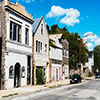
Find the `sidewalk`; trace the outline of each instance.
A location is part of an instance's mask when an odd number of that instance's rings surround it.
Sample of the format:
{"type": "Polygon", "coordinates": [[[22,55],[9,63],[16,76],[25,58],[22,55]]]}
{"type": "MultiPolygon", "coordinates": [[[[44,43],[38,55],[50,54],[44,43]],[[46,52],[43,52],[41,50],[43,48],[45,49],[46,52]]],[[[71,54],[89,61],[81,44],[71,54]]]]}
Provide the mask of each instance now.
{"type": "Polygon", "coordinates": [[[56,82],[48,83],[44,85],[43,85],[29,86],[16,88],[5,90],[0,90],[0,98],[10,97],[15,95],[19,95],[23,94],[32,93],[40,92],[40,91],[52,88],[59,87],[64,85],[68,85],[69,83],[69,79],[66,80],[64,80],[56,82]]]}
{"type": "Polygon", "coordinates": [[[95,76],[91,76],[93,77],[86,77],[83,79],[87,80],[90,80],[95,79],[95,76]]]}

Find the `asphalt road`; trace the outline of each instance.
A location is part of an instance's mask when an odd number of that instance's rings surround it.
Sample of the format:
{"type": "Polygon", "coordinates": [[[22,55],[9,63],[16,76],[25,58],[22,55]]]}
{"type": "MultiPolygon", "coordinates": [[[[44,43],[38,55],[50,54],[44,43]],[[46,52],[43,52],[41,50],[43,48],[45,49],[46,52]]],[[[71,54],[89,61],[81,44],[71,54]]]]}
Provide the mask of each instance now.
{"type": "Polygon", "coordinates": [[[58,88],[46,91],[43,91],[39,93],[33,94],[28,95],[15,98],[11,99],[14,100],[100,100],[100,79],[96,79],[94,80],[88,81],[84,83],[71,85],[58,88]]]}

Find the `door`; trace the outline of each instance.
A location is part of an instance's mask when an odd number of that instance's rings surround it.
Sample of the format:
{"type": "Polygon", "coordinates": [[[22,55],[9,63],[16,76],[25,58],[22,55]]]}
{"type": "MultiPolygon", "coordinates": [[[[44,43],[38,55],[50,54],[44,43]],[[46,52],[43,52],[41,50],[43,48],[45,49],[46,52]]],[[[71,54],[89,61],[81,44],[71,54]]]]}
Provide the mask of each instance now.
{"type": "Polygon", "coordinates": [[[31,83],[31,56],[27,56],[27,85],[30,85],[31,83]]]}
{"type": "Polygon", "coordinates": [[[1,76],[2,78],[1,74],[2,75],[1,71],[2,63],[2,37],[0,37],[0,90],[1,88],[1,76]]]}
{"type": "Polygon", "coordinates": [[[56,69],[56,81],[58,81],[58,69],[56,69]]]}
{"type": "Polygon", "coordinates": [[[14,77],[14,87],[20,87],[21,83],[21,78],[20,71],[20,67],[21,67],[19,63],[17,63],[15,64],[14,77]]]}

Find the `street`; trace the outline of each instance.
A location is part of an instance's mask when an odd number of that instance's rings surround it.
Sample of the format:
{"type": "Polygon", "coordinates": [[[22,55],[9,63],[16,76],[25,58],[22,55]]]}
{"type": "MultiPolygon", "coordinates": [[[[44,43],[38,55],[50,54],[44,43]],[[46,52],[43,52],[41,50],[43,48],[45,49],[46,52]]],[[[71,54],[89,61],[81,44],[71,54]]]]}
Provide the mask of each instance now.
{"type": "Polygon", "coordinates": [[[58,88],[49,90],[47,91],[43,91],[35,94],[31,94],[23,96],[21,96],[16,98],[10,99],[13,100],[100,100],[100,79],[93,79],[95,80],[90,80],[85,82],[85,83],[78,84],[74,84],[58,88]]]}

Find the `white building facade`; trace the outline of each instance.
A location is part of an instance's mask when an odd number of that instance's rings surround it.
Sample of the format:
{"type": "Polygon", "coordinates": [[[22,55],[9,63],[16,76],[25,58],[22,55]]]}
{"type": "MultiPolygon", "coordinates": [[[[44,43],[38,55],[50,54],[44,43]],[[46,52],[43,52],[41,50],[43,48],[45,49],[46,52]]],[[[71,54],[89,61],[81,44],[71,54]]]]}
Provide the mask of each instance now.
{"type": "Polygon", "coordinates": [[[62,48],[63,48],[61,44],[58,39],[57,35],[53,36],[55,35],[51,35],[49,36],[51,40],[52,39],[53,39],[55,46],[55,47],[50,46],[50,62],[49,60],[50,68],[50,81],[58,81],[63,79],[62,70],[62,55],[63,57],[62,52],[62,48]]]}
{"type": "Polygon", "coordinates": [[[88,64],[89,70],[92,74],[92,69],[94,66],[94,55],[93,51],[89,51],[88,58],[88,64]]]}
{"type": "Polygon", "coordinates": [[[34,21],[32,20],[32,16],[26,12],[25,7],[17,3],[15,4],[13,4],[8,1],[7,2],[6,6],[5,4],[6,14],[6,23],[7,27],[6,39],[6,45],[5,62],[5,88],[11,88],[15,87],[24,86],[28,85],[32,83],[32,25],[34,21]]]}
{"type": "MultiPolygon", "coordinates": [[[[49,37],[47,29],[43,16],[40,18],[34,19],[33,30],[33,45],[34,49],[33,54],[33,62],[35,63],[36,69],[37,71],[40,67],[41,68],[44,70],[45,78],[46,78],[46,82],[49,82],[49,37]]],[[[37,79],[37,76],[36,77],[37,79]]]]}

